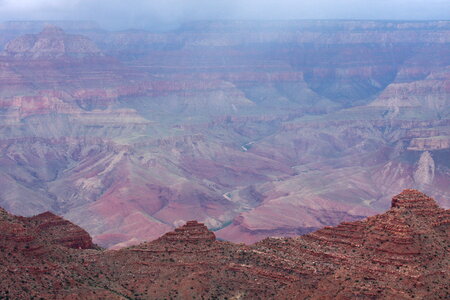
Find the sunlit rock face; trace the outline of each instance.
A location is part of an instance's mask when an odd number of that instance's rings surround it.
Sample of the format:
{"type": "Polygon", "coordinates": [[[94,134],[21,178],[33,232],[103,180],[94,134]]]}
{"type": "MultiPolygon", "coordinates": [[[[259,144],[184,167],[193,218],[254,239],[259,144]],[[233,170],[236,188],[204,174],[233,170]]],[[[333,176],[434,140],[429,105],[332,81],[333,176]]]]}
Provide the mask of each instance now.
{"type": "Polygon", "coordinates": [[[0,57],[0,205],[17,214],[34,215],[48,210],[60,214],[86,229],[96,242],[106,247],[118,248],[159,237],[188,220],[198,220],[213,230],[218,238],[251,243],[269,236],[290,236],[310,232],[321,227],[359,219],[389,208],[391,196],[406,188],[421,188],[445,207],[450,207],[450,105],[449,100],[450,22],[299,21],[279,22],[224,22],[187,23],[175,31],[165,33],[140,31],[108,32],[91,23],[62,22],[50,26],[44,22],[10,22],[0,26],[2,51],[0,57]]]}

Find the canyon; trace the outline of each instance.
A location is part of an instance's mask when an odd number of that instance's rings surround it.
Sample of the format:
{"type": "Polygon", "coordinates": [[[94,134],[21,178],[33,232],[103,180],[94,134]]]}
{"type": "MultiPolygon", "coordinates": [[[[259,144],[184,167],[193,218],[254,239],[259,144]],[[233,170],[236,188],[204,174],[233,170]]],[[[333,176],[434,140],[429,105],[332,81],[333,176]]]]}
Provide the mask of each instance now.
{"type": "Polygon", "coordinates": [[[328,226],[309,234],[288,238],[266,238],[252,245],[238,244],[217,240],[216,235],[203,224],[196,221],[189,221],[185,224],[153,241],[117,250],[104,250],[93,244],[89,235],[79,227],[51,213],[44,213],[30,218],[14,216],[0,208],[0,297],[8,299],[38,298],[57,299],[234,299],[446,299],[450,296],[449,285],[450,259],[449,255],[450,211],[439,207],[435,200],[416,190],[408,189],[393,197],[390,208],[384,213],[361,220],[341,223],[334,227],[328,226]]]}
{"type": "Polygon", "coordinates": [[[31,216],[50,211],[86,229],[99,246],[117,249],[155,239],[192,219],[203,223],[220,239],[251,244],[270,236],[286,237],[309,233],[324,227],[355,221],[384,211],[390,207],[391,197],[406,188],[417,188],[434,197],[443,208],[450,208],[450,21],[333,21],[224,21],[188,23],[173,31],[153,32],[140,30],[108,31],[91,22],[7,22],[0,25],[0,206],[13,214],[31,216]]]}

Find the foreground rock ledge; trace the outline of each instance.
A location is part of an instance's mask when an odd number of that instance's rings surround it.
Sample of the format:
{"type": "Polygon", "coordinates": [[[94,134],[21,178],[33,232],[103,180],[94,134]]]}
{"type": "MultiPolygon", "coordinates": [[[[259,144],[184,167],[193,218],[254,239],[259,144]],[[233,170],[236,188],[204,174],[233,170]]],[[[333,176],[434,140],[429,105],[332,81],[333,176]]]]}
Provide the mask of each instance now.
{"type": "Polygon", "coordinates": [[[269,238],[250,246],[220,241],[203,224],[192,221],[154,241],[115,251],[97,249],[84,230],[48,212],[32,218],[15,217],[0,208],[0,256],[2,263],[0,267],[0,298],[19,299],[37,297],[48,299],[194,299],[258,299],[347,299],[351,298],[374,299],[446,299],[450,298],[449,279],[450,211],[440,208],[433,199],[416,190],[406,190],[393,198],[391,210],[358,222],[345,222],[335,227],[328,227],[307,235],[291,238],[269,238]]]}

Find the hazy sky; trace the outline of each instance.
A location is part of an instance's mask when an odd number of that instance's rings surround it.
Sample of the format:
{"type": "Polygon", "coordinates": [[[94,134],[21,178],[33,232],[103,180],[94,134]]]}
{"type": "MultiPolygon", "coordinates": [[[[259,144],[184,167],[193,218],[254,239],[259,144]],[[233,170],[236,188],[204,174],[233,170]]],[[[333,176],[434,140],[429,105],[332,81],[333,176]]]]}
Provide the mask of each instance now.
{"type": "Polygon", "coordinates": [[[190,20],[221,19],[381,19],[406,19],[410,20],[437,19],[450,20],[450,0],[127,0],[0,0],[0,21],[29,19],[36,20],[71,20],[82,19],[94,20],[104,27],[111,29],[142,28],[149,28],[158,24],[176,24],[190,20]]]}

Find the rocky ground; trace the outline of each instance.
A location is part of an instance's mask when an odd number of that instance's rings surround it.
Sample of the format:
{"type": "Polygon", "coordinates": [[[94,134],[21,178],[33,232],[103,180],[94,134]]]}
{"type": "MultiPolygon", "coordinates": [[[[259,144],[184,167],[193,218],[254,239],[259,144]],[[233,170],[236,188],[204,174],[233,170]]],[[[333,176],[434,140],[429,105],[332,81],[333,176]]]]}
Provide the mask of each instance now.
{"type": "Polygon", "coordinates": [[[0,297],[7,299],[81,299],[300,299],[446,299],[450,297],[449,250],[450,211],[440,208],[435,200],[416,190],[406,190],[392,199],[391,208],[384,213],[359,221],[342,223],[334,227],[327,227],[307,235],[290,238],[267,238],[251,246],[215,240],[215,235],[202,223],[191,221],[153,241],[118,250],[102,250],[95,246],[87,233],[77,226],[48,212],[31,218],[17,217],[0,210],[0,279],[0,297]]]}

